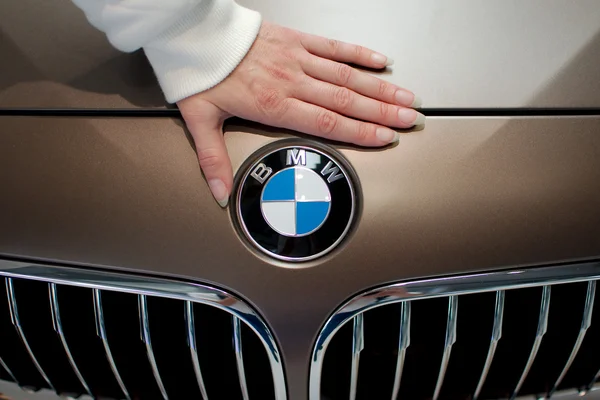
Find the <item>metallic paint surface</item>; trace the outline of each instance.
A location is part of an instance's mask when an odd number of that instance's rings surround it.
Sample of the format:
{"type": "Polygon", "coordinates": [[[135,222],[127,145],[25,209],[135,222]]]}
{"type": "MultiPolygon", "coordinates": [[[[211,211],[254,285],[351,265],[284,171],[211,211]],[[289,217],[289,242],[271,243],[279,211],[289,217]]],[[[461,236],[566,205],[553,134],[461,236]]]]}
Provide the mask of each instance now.
{"type": "MultiPolygon", "coordinates": [[[[13,256],[191,279],[214,284],[241,294],[262,313],[277,336],[285,362],[291,400],[307,398],[310,352],[318,331],[334,309],[357,292],[389,282],[427,277],[598,258],[600,247],[600,117],[510,118],[429,118],[423,131],[403,133],[397,146],[383,151],[336,145],[358,173],[363,191],[362,215],[349,240],[325,258],[307,263],[306,268],[284,268],[288,265],[250,251],[236,233],[227,210],[222,210],[213,200],[199,170],[195,153],[179,120],[161,118],[72,118],[0,117],[0,256],[13,256]]],[[[235,120],[227,126],[225,137],[235,170],[257,149],[290,133],[235,120]]]]}
{"type": "MultiPolygon", "coordinates": [[[[192,279],[235,290],[260,310],[276,334],[284,358],[291,400],[307,398],[310,353],[319,329],[337,306],[358,292],[386,282],[597,258],[600,254],[600,117],[429,118],[423,131],[402,134],[398,146],[381,152],[336,144],[358,173],[364,196],[362,212],[357,228],[343,245],[324,258],[296,268],[251,251],[237,235],[228,211],[216,205],[200,173],[194,151],[180,120],[141,118],[60,118],[0,117],[0,255],[192,279]]],[[[311,0],[296,2],[273,0],[240,0],[241,4],[261,10],[265,18],[304,31],[369,46],[395,59],[396,64],[379,75],[422,96],[425,107],[458,108],[600,107],[600,9],[596,0],[558,0],[436,1],[380,0],[366,6],[364,0],[311,0]]],[[[0,108],[39,107],[51,108],[164,109],[166,105],[143,53],[125,54],[115,50],[70,1],[3,0],[0,7],[0,108]]],[[[235,170],[259,147],[291,133],[236,120],[228,125],[225,137],[235,170]]],[[[0,391],[19,397],[10,384],[0,383],[0,391]]],[[[555,398],[578,398],[578,393],[556,393],[555,398]]]]}
{"type": "MultiPolygon", "coordinates": [[[[264,19],[307,32],[371,47],[395,59],[395,64],[382,74],[385,79],[412,90],[423,98],[425,107],[600,107],[600,9],[596,0],[578,0],[576,4],[568,0],[500,0],[481,2],[470,0],[383,0],[367,3],[363,0],[308,0],[300,2],[275,0],[240,0],[241,4],[261,11],[264,19]]],[[[165,101],[142,51],[132,55],[119,52],[110,45],[103,33],[93,28],[71,1],[3,0],[0,4],[0,53],[2,62],[0,78],[0,107],[117,108],[164,108],[165,101]]]]}

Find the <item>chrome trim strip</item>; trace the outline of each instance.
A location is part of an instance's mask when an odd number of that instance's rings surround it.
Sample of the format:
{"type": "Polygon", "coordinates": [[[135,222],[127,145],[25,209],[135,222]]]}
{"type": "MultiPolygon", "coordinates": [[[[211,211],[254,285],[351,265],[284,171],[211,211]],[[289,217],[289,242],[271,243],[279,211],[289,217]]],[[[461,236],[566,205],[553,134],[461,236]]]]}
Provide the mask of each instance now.
{"type": "Polygon", "coordinates": [[[360,358],[360,354],[364,348],[364,319],[363,314],[358,314],[353,320],[352,350],[351,372],[350,385],[350,391],[349,400],[356,400],[358,382],[358,378],[360,358]]]}
{"type": "Polygon", "coordinates": [[[116,365],[108,342],[104,320],[104,314],[101,299],[101,293],[99,289],[94,289],[93,292],[94,309],[97,335],[102,341],[106,356],[114,376],[123,394],[127,400],[132,400],[119,373],[116,365]]]}
{"type": "Polygon", "coordinates": [[[36,368],[46,383],[49,385],[50,389],[58,394],[55,388],[52,384],[33,353],[22,329],[15,296],[13,282],[12,278],[5,277],[10,313],[12,323],[16,329],[19,336],[24,346],[36,368]]]}
{"type": "Polygon", "coordinates": [[[325,323],[317,338],[312,352],[310,373],[309,394],[311,400],[319,400],[320,396],[322,365],[329,343],[341,327],[355,316],[374,308],[407,300],[443,297],[473,293],[492,292],[503,290],[517,289],[557,284],[581,282],[600,279],[600,261],[590,261],[549,267],[513,269],[504,271],[472,274],[467,275],[428,279],[392,284],[369,290],[354,297],[337,309],[325,323]]]}
{"type": "MultiPolygon", "coordinates": [[[[600,385],[595,385],[589,390],[585,389],[571,388],[560,390],[555,392],[554,398],[564,400],[578,400],[584,397],[596,400],[600,398],[600,385]]],[[[530,393],[529,395],[523,395],[516,398],[515,400],[541,400],[545,397],[539,397],[530,393]]]]}
{"type": "Polygon", "coordinates": [[[398,354],[393,388],[391,400],[394,400],[398,398],[406,353],[406,351],[410,344],[410,332],[411,310],[411,301],[406,301],[401,303],[400,330],[399,335],[398,354]]]}
{"type": "Polygon", "coordinates": [[[4,368],[4,369],[10,376],[14,383],[15,383],[20,386],[19,382],[18,381],[10,369],[7,365],[2,359],[0,356],[0,367],[4,368]]]}
{"type": "Polygon", "coordinates": [[[138,295],[138,301],[141,332],[141,339],[145,345],[149,362],[155,379],[163,398],[168,400],[168,395],[162,381],[158,368],[152,346],[150,333],[147,300],[146,295],[138,295]]]}
{"type": "Polygon", "coordinates": [[[53,282],[48,284],[49,289],[50,305],[53,327],[59,338],[62,344],[68,359],[69,363],[78,379],[86,392],[90,397],[94,397],[90,389],[78,368],[67,343],[64,333],[61,320],[57,292],[57,286],[53,282]]]}
{"type": "Polygon", "coordinates": [[[447,326],[444,351],[440,369],[433,397],[433,400],[438,400],[443,383],[450,357],[453,344],[456,342],[457,321],[458,301],[458,296],[451,296],[449,299],[447,323],[447,326]]]}
{"type": "Polygon", "coordinates": [[[538,324],[535,340],[528,360],[520,378],[510,398],[515,399],[523,384],[532,366],[544,336],[547,330],[548,317],[549,313],[550,301],[551,287],[547,285],[543,287],[538,324]]]}
{"type": "Polygon", "coordinates": [[[502,334],[503,314],[504,308],[505,291],[504,290],[496,292],[496,298],[494,314],[494,319],[492,331],[492,335],[490,345],[482,373],[473,396],[473,400],[477,400],[483,387],[491,366],[498,342],[501,338],[502,334]]]}
{"type": "Polygon", "coordinates": [[[187,329],[187,339],[190,350],[193,366],[199,389],[204,400],[208,400],[207,394],[200,366],[197,349],[196,342],[195,325],[193,309],[193,303],[190,301],[185,301],[185,317],[187,329]]]}
{"type": "Polygon", "coordinates": [[[138,294],[189,301],[215,307],[237,317],[249,326],[259,338],[265,347],[271,368],[276,400],[283,400],[287,398],[287,390],[281,355],[275,340],[269,328],[259,314],[245,302],[236,296],[216,288],[207,285],[160,278],[145,277],[120,273],[47,265],[35,263],[27,263],[4,260],[0,260],[0,276],[29,279],[40,281],[88,288],[92,289],[116,291],[127,293],[138,294]]]}
{"type": "Polygon", "coordinates": [[[243,400],[249,400],[249,396],[248,392],[244,366],[243,359],[242,345],[241,328],[241,320],[233,315],[233,337],[234,347],[236,358],[236,363],[241,392],[242,394],[243,400]]]}
{"type": "Polygon", "coordinates": [[[561,373],[554,384],[552,388],[547,394],[546,398],[551,398],[557,390],[558,387],[566,375],[576,356],[585,337],[587,331],[591,325],[592,316],[596,287],[596,281],[590,281],[588,284],[581,327],[577,338],[571,353],[561,373]]]}

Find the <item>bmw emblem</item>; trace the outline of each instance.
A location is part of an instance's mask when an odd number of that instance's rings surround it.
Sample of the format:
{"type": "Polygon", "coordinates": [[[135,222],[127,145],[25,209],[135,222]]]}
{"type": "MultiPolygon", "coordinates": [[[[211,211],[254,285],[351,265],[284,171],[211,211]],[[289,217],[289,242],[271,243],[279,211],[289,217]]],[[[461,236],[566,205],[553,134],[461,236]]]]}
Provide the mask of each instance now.
{"type": "Polygon", "coordinates": [[[356,217],[357,198],[353,170],[337,153],[319,144],[286,141],[265,147],[252,157],[250,162],[241,168],[236,187],[235,204],[235,216],[246,239],[264,253],[281,260],[297,262],[311,260],[324,255],[339,245],[348,233],[356,217]]]}

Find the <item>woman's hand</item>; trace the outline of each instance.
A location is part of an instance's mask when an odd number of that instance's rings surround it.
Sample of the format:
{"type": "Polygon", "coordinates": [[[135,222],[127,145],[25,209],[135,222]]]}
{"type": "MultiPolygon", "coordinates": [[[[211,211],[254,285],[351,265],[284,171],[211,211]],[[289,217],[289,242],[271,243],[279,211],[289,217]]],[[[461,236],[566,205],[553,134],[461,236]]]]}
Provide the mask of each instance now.
{"type": "Polygon", "coordinates": [[[420,106],[415,94],[350,67],[346,63],[377,69],[393,64],[391,59],[366,48],[302,33],[272,24],[264,23],[254,44],[239,66],[223,81],[211,89],[179,101],[178,106],[194,139],[201,168],[216,200],[222,207],[226,206],[233,183],[233,173],[223,136],[222,127],[225,119],[235,116],[272,126],[290,129],[333,140],[352,143],[363,146],[382,146],[398,141],[398,133],[386,127],[406,128],[424,123],[424,116],[411,108],[420,106]]]}

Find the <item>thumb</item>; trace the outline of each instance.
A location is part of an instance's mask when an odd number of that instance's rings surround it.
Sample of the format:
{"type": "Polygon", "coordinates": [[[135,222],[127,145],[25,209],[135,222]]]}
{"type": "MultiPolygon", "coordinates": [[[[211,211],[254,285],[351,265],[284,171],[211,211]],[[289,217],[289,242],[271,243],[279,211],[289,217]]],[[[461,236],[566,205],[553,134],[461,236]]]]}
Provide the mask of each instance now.
{"type": "Polygon", "coordinates": [[[215,105],[204,100],[193,98],[189,98],[178,103],[181,113],[194,140],[201,169],[207,181],[209,187],[215,199],[221,207],[226,207],[233,184],[233,176],[232,167],[225,144],[222,128],[226,114],[215,105]]]}

